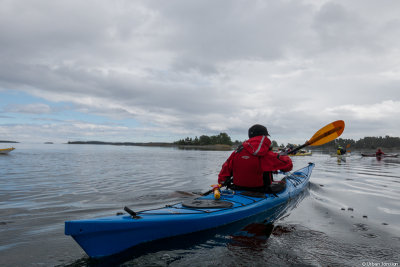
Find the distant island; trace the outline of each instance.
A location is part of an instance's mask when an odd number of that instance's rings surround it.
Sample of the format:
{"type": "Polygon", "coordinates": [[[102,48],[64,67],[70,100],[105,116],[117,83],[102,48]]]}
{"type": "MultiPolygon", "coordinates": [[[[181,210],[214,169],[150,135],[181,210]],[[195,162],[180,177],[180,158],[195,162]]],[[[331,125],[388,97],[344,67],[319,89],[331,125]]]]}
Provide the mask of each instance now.
{"type": "Polygon", "coordinates": [[[128,146],[152,146],[171,147],[175,145],[173,143],[157,142],[142,143],[140,142],[113,142],[93,141],[68,141],[68,144],[83,144],[102,145],[109,145],[128,146]]]}
{"type": "Polygon", "coordinates": [[[0,143],[20,143],[16,141],[12,141],[0,140],[0,143]]]}
{"type": "Polygon", "coordinates": [[[209,150],[231,150],[233,149],[231,145],[218,144],[212,145],[180,145],[175,143],[159,142],[150,142],[146,143],[138,142],[112,142],[92,141],[69,141],[68,144],[81,144],[102,145],[106,145],[129,146],[136,146],[159,147],[175,147],[179,149],[186,149],[209,150]]]}

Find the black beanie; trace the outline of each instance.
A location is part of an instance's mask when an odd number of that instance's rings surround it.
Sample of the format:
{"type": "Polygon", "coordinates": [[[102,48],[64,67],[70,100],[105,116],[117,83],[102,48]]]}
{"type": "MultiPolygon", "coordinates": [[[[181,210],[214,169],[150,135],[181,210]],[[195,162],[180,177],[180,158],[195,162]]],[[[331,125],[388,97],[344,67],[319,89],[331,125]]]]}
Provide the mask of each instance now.
{"type": "Polygon", "coordinates": [[[256,124],[249,128],[248,133],[249,138],[251,138],[257,136],[262,136],[264,135],[269,136],[267,129],[265,126],[257,124],[256,124]]]}

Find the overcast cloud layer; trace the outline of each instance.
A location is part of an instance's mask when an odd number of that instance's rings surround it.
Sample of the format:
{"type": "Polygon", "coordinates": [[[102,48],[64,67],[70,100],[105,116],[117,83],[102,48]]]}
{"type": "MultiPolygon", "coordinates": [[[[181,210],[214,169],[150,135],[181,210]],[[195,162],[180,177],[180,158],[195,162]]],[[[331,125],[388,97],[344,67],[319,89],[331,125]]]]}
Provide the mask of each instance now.
{"type": "Polygon", "coordinates": [[[303,142],[326,124],[339,119],[346,121],[346,128],[342,137],[357,139],[367,136],[400,136],[400,0],[371,1],[365,0],[322,1],[302,0],[260,1],[174,1],[99,1],[56,1],[48,0],[36,1],[0,0],[0,140],[35,141],[101,140],[106,141],[173,141],[188,136],[210,135],[226,132],[235,139],[245,140],[248,127],[255,123],[265,124],[277,143],[303,142]]]}

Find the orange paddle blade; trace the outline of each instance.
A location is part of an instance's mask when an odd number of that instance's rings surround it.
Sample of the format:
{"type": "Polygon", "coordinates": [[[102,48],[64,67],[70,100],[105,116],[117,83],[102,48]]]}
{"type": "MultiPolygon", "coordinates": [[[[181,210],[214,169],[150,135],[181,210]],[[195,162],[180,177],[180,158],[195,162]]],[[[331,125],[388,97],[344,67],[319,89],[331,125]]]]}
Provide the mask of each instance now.
{"type": "Polygon", "coordinates": [[[336,121],[331,123],[322,128],[313,135],[311,139],[307,141],[308,145],[312,146],[316,146],[324,144],[333,140],[340,136],[344,130],[345,126],[345,124],[343,120],[338,120],[336,121]]]}

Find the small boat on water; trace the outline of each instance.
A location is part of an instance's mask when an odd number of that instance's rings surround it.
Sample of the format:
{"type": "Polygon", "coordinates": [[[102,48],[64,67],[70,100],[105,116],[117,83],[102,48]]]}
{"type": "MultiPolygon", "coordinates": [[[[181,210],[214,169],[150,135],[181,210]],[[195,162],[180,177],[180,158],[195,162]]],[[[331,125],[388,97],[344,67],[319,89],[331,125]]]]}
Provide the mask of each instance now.
{"type": "Polygon", "coordinates": [[[10,148],[0,149],[0,154],[6,154],[14,150],[16,148],[12,147],[10,148]]]}
{"type": "Polygon", "coordinates": [[[362,153],[362,155],[361,153],[362,157],[377,157],[381,158],[388,157],[398,157],[399,154],[383,154],[378,156],[374,153],[368,154],[362,153]]]}
{"type": "Polygon", "coordinates": [[[294,154],[289,154],[289,156],[311,156],[312,154],[312,152],[310,151],[301,151],[299,152],[298,152],[294,154]]]}

